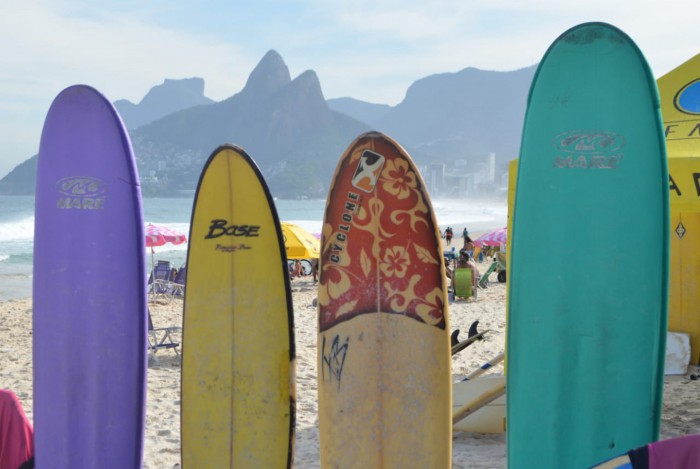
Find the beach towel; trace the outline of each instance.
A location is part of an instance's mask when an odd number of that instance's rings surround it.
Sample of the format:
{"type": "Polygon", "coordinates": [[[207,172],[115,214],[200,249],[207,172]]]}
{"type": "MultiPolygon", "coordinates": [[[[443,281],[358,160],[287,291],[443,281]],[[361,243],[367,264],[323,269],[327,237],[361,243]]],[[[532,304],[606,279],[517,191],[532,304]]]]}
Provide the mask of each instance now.
{"type": "Polygon", "coordinates": [[[596,466],[592,469],[600,468],[607,469],[695,469],[700,468],[700,434],[694,434],[665,440],[646,445],[632,450],[625,455],[613,459],[596,466]]]}
{"type": "Polygon", "coordinates": [[[670,468],[681,469],[700,468],[700,434],[694,434],[661,441],[648,445],[648,451],[649,465],[650,469],[670,468]]]}
{"type": "Polygon", "coordinates": [[[12,392],[7,390],[0,390],[0,468],[18,468],[27,461],[32,458],[34,453],[33,442],[33,428],[31,424],[28,420],[16,395],[12,392]]]}

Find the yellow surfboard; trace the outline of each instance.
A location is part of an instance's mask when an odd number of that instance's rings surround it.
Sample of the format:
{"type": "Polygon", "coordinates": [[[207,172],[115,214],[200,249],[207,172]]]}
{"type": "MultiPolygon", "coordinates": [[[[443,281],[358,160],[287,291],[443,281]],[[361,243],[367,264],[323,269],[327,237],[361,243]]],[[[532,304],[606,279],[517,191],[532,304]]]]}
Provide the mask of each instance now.
{"type": "Polygon", "coordinates": [[[440,239],[432,207],[423,182],[411,159],[397,143],[382,134],[371,132],[358,137],[341,158],[330,189],[324,218],[319,293],[318,375],[320,454],[322,467],[345,468],[353,467],[372,468],[404,467],[447,468],[451,466],[451,381],[446,284],[440,239]]]}
{"type": "Polygon", "coordinates": [[[295,419],[295,354],[293,336],[293,315],[285,251],[279,222],[271,196],[257,166],[242,149],[227,145],[217,149],[207,161],[199,182],[192,215],[184,312],[181,423],[182,468],[290,467],[292,463],[295,419]]]}

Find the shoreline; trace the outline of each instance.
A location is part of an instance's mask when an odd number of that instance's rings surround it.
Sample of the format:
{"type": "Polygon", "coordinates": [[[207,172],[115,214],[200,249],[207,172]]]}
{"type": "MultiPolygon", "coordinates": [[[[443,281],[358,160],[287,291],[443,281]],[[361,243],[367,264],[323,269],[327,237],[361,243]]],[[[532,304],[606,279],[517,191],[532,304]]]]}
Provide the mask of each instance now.
{"type": "MultiPolygon", "coordinates": [[[[294,461],[298,467],[319,468],[316,367],[317,363],[317,313],[312,301],[316,298],[317,288],[310,278],[294,279],[291,284],[295,319],[297,410],[295,450],[294,461]]],[[[158,353],[156,362],[150,364],[147,373],[147,402],[144,459],[144,468],[154,469],[180,467],[180,364],[173,352],[165,350],[158,353]]],[[[491,329],[484,339],[452,358],[452,373],[454,382],[504,350],[505,338],[505,306],[506,284],[497,283],[496,276],[491,274],[489,288],[479,290],[477,299],[460,299],[450,305],[450,331],[461,329],[460,337],[464,339],[472,322],[479,319],[479,330],[491,329]]],[[[15,391],[29,419],[33,421],[32,398],[32,371],[31,298],[0,301],[0,386],[15,391]]],[[[700,432],[700,402],[697,398],[700,388],[700,381],[692,381],[682,376],[667,376],[665,380],[661,439],[700,432]]],[[[500,468],[506,466],[506,434],[490,435],[456,432],[453,436],[453,468],[500,468]]],[[[168,303],[148,303],[155,327],[181,326],[183,301],[176,299],[168,303]]],[[[502,364],[493,368],[490,373],[503,373],[502,364]]],[[[490,264],[486,262],[477,265],[483,273],[490,264]]]]}

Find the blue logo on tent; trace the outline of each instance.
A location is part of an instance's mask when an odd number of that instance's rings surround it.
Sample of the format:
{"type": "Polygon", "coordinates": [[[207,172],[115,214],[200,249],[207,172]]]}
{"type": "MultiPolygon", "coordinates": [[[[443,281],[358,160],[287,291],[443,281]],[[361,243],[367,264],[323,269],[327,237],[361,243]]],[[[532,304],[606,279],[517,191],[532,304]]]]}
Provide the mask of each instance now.
{"type": "Polygon", "coordinates": [[[679,91],[675,99],[675,105],[680,111],[691,114],[700,114],[700,79],[698,79],[688,84],[679,91]]]}

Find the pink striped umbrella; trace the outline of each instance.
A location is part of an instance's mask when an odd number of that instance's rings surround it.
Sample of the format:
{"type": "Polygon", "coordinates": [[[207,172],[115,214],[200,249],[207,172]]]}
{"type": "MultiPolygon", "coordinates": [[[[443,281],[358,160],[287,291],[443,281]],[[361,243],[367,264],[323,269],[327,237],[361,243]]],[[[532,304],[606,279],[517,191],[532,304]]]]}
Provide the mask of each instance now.
{"type": "Polygon", "coordinates": [[[176,245],[184,243],[188,240],[185,235],[179,232],[166,227],[149,223],[146,227],[145,232],[146,247],[151,247],[152,272],[154,267],[154,254],[155,252],[154,247],[158,246],[162,246],[168,243],[176,245]]]}
{"type": "Polygon", "coordinates": [[[148,224],[146,227],[146,247],[150,247],[161,246],[170,243],[176,245],[182,244],[188,240],[185,235],[179,232],[166,227],[152,224],[148,224]]]}
{"type": "Polygon", "coordinates": [[[499,246],[502,244],[506,244],[507,240],[507,228],[502,228],[485,234],[474,240],[474,245],[477,246],[487,245],[490,246],[499,246]]]}

